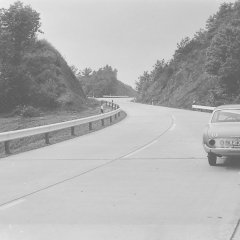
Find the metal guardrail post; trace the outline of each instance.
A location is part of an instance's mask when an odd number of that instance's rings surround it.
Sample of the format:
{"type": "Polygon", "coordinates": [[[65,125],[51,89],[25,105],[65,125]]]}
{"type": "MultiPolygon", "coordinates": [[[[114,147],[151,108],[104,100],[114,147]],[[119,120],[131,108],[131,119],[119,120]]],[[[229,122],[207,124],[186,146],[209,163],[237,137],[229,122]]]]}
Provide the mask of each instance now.
{"type": "Polygon", "coordinates": [[[71,135],[75,135],[75,127],[84,124],[89,124],[89,131],[93,131],[93,122],[101,120],[101,125],[104,126],[105,124],[105,120],[103,119],[108,119],[106,118],[111,117],[109,122],[113,122],[113,118],[117,119],[120,115],[120,110],[121,112],[119,105],[108,102],[107,105],[116,107],[116,112],[107,112],[103,114],[98,114],[98,115],[85,118],[81,119],[73,120],[60,123],[45,125],[47,126],[40,126],[32,128],[16,130],[17,131],[10,131],[5,133],[0,133],[0,140],[4,145],[4,150],[6,154],[11,154],[10,148],[10,144],[12,140],[34,136],[41,134],[42,134],[46,144],[49,145],[50,143],[50,136],[51,132],[53,132],[69,128],[71,128],[71,135]]]}
{"type": "Polygon", "coordinates": [[[74,136],[75,136],[75,130],[74,126],[72,127],[71,128],[71,135],[74,136]]]}
{"type": "Polygon", "coordinates": [[[92,123],[93,122],[89,122],[89,131],[92,131],[93,130],[92,123]]]}
{"type": "Polygon", "coordinates": [[[5,141],[4,144],[5,153],[8,155],[10,155],[11,154],[10,149],[10,141],[5,141]]]}
{"type": "Polygon", "coordinates": [[[45,133],[45,142],[48,146],[50,144],[49,135],[49,133],[45,133]]]}

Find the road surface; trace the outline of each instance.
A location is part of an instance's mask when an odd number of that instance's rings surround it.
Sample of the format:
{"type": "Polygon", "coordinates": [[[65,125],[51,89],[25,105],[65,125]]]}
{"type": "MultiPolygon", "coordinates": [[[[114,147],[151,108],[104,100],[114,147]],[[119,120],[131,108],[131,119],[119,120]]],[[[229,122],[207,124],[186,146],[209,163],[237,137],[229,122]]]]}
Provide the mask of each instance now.
{"type": "Polygon", "coordinates": [[[40,149],[0,159],[0,240],[52,240],[56,239],[107,240],[231,240],[240,239],[238,226],[240,215],[240,161],[233,159],[222,159],[217,167],[210,167],[207,162],[206,156],[201,144],[202,133],[204,126],[208,120],[210,114],[205,113],[132,103],[119,99],[119,103],[129,116],[119,123],[99,131],[40,149]]]}

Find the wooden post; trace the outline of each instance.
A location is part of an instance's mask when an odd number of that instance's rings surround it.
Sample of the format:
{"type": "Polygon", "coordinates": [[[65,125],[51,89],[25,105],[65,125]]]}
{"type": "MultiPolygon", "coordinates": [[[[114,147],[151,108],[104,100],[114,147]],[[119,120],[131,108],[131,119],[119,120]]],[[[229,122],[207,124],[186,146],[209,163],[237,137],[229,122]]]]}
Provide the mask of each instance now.
{"type": "Polygon", "coordinates": [[[104,126],[104,119],[101,119],[102,126],[104,126]]]}
{"type": "Polygon", "coordinates": [[[112,116],[110,116],[110,125],[112,122],[112,116]]]}
{"type": "Polygon", "coordinates": [[[5,152],[8,156],[9,155],[11,154],[10,149],[10,141],[5,141],[4,144],[5,152]]]}
{"type": "Polygon", "coordinates": [[[117,119],[117,114],[115,114],[115,119],[117,119]]]}
{"type": "Polygon", "coordinates": [[[48,146],[50,144],[49,137],[49,133],[45,133],[45,142],[48,146]]]}
{"type": "Polygon", "coordinates": [[[118,112],[118,117],[120,117],[120,112],[118,112]]]}

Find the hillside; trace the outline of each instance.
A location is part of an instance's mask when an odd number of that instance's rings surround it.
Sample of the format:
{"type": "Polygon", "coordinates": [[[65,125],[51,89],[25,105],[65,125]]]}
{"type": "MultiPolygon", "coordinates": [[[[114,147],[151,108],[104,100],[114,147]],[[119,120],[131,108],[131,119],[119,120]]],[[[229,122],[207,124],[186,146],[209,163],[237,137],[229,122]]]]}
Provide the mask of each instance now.
{"type": "Polygon", "coordinates": [[[162,60],[157,62],[151,71],[146,71],[141,75],[136,83],[136,87],[138,94],[137,100],[146,103],[151,103],[173,107],[190,108],[193,103],[214,106],[227,103],[238,103],[240,100],[240,50],[240,22],[239,18],[240,14],[240,0],[234,4],[230,3],[225,3],[221,5],[218,12],[209,18],[206,24],[206,28],[199,30],[191,40],[189,37],[183,38],[178,45],[173,58],[169,61],[162,60]]]}
{"type": "Polygon", "coordinates": [[[24,5],[20,1],[16,2],[7,9],[0,9],[0,112],[9,112],[15,109],[30,107],[45,110],[60,108],[77,108],[86,105],[86,97],[78,80],[67,63],[58,51],[45,40],[38,40],[38,33],[42,33],[41,28],[40,15],[28,5],[24,5]]]}
{"type": "Polygon", "coordinates": [[[28,72],[33,80],[31,83],[32,94],[32,98],[31,103],[35,105],[43,106],[47,107],[52,106],[58,106],[62,107],[67,106],[72,106],[85,103],[85,95],[82,89],[81,85],[69,66],[57,50],[53,47],[45,40],[41,40],[36,42],[35,47],[31,50],[33,51],[26,53],[23,59],[23,63],[28,72]]]}
{"type": "Polygon", "coordinates": [[[128,96],[132,97],[136,95],[136,91],[131,87],[123,83],[117,79],[117,71],[115,68],[113,71],[112,67],[108,65],[102,68],[101,68],[97,71],[91,71],[90,69],[86,69],[77,75],[81,84],[86,95],[90,96],[101,97],[104,95],[123,96],[128,96]]]}

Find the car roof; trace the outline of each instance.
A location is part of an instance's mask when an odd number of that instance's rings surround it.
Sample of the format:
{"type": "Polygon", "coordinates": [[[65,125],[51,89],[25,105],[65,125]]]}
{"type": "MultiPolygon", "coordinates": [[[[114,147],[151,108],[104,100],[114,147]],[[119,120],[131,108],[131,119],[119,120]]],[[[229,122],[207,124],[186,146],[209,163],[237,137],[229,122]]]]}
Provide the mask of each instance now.
{"type": "Polygon", "coordinates": [[[214,111],[216,110],[229,109],[240,109],[240,104],[231,104],[227,105],[222,105],[215,108],[214,111]]]}

